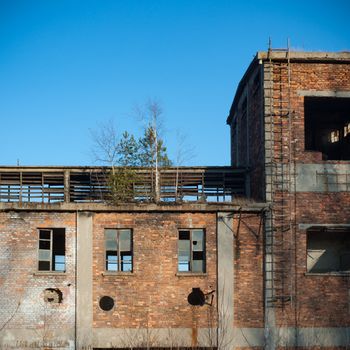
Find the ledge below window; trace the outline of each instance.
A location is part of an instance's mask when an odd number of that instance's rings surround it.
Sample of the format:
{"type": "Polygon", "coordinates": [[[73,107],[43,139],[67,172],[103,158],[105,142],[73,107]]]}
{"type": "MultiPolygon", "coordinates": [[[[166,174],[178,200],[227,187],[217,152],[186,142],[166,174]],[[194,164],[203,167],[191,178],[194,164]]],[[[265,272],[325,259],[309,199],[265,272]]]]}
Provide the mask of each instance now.
{"type": "Polygon", "coordinates": [[[67,273],[65,272],[46,271],[37,271],[32,274],[35,276],[51,276],[49,277],[54,276],[67,276],[67,273]]]}
{"type": "Polygon", "coordinates": [[[177,272],[175,275],[178,277],[207,277],[207,273],[190,272],[177,272]]]}
{"type": "Polygon", "coordinates": [[[320,273],[312,272],[307,272],[303,275],[308,276],[316,276],[333,277],[331,276],[336,277],[348,276],[350,275],[350,271],[348,272],[327,272],[323,273],[319,272],[320,273]]]}
{"type": "Polygon", "coordinates": [[[102,276],[113,277],[135,277],[135,274],[132,272],[128,272],[118,271],[114,272],[110,271],[106,271],[101,273],[102,276]]]}

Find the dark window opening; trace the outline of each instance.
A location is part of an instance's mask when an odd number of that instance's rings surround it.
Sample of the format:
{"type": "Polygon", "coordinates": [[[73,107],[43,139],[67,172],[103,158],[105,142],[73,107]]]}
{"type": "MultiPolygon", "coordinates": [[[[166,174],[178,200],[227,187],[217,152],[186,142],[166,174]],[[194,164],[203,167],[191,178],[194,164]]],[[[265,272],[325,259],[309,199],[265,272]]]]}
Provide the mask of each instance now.
{"type": "Polygon", "coordinates": [[[319,228],[310,228],[307,232],[307,271],[311,273],[335,273],[340,272],[350,273],[350,228],[334,227],[325,227],[319,228]]]}
{"type": "Polygon", "coordinates": [[[65,255],[65,229],[61,228],[56,228],[52,229],[39,229],[39,240],[38,263],[38,271],[48,271],[65,272],[66,268],[65,255]]]}
{"type": "Polygon", "coordinates": [[[205,238],[203,229],[192,229],[190,230],[179,230],[178,251],[178,272],[192,272],[205,273],[205,238]]]}
{"type": "Polygon", "coordinates": [[[114,299],[109,296],[103,296],[99,301],[99,305],[102,310],[105,311],[109,311],[113,309],[114,305],[114,299]]]}
{"type": "Polygon", "coordinates": [[[323,160],[350,160],[350,98],[316,97],[305,97],[305,150],[322,152],[323,160]]]}
{"type": "Polygon", "coordinates": [[[106,271],[116,271],[132,272],[133,268],[133,262],[132,233],[130,229],[105,229],[105,257],[106,261],[105,266],[106,271]]]}

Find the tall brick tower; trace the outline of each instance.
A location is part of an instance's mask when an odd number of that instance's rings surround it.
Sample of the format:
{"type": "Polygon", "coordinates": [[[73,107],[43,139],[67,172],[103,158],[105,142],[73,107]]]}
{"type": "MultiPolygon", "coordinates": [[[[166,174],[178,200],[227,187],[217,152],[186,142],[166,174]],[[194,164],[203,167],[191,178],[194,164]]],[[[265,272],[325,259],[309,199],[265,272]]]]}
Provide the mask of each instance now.
{"type": "Polygon", "coordinates": [[[255,199],[266,201],[272,210],[266,214],[264,245],[264,296],[266,345],[271,348],[283,345],[302,346],[332,346],[349,344],[350,270],[350,53],[296,52],[285,50],[271,50],[257,53],[239,84],[227,121],[231,129],[231,164],[247,168],[250,195],[255,199]]]}

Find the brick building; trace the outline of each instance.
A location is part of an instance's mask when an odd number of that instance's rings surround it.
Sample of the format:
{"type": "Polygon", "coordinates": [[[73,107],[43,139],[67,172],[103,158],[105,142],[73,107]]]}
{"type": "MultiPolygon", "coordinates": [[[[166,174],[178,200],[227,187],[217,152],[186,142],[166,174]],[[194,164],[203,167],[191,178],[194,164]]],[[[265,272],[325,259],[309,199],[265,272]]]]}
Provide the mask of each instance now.
{"type": "Polygon", "coordinates": [[[188,167],[160,169],[160,191],[155,191],[154,172],[150,169],[137,169],[132,198],[129,202],[108,204],[107,168],[97,167],[0,167],[0,174],[0,286],[0,347],[4,349],[27,349],[42,348],[63,349],[179,347],[264,348],[302,347],[347,348],[350,343],[350,149],[350,53],[307,53],[271,50],[256,55],[239,84],[227,121],[231,129],[231,167],[188,167]],[[154,193],[159,193],[159,200],[154,200],[154,193]]]}
{"type": "Polygon", "coordinates": [[[322,347],[349,346],[350,342],[350,191],[350,53],[292,52],[285,50],[270,50],[266,52],[259,52],[251,63],[239,85],[227,121],[231,129],[231,154],[232,164],[249,169],[247,174],[250,185],[250,196],[256,200],[266,202],[271,209],[266,216],[264,243],[264,316],[266,335],[266,346],[272,348],[283,345],[296,347],[318,346],[322,347]]]}

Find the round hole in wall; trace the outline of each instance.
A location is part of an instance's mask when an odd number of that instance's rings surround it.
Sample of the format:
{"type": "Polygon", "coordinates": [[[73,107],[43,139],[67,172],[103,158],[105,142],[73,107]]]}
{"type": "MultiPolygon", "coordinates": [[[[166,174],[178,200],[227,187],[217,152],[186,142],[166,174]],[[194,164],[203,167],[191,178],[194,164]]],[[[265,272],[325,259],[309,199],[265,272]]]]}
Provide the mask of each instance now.
{"type": "Polygon", "coordinates": [[[192,288],[192,292],[188,295],[188,303],[194,306],[203,306],[205,303],[205,296],[203,292],[202,292],[200,288],[192,288]]]}
{"type": "Polygon", "coordinates": [[[100,298],[99,305],[102,310],[106,311],[110,311],[114,306],[114,299],[109,296],[104,296],[100,298]]]}

